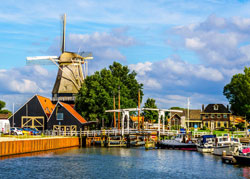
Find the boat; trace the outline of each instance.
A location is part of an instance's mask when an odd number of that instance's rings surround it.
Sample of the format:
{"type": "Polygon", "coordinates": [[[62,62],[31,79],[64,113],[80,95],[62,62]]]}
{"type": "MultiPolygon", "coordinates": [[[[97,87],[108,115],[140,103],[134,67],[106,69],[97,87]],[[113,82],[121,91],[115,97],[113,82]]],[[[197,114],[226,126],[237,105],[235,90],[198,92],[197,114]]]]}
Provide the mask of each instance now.
{"type": "Polygon", "coordinates": [[[159,146],[161,148],[173,149],[186,150],[196,151],[197,150],[196,148],[196,144],[194,143],[190,140],[186,140],[186,135],[184,134],[178,134],[178,135],[170,140],[164,140],[160,141],[159,146]]]}
{"type": "Polygon", "coordinates": [[[240,148],[238,155],[233,155],[234,159],[235,158],[237,163],[240,164],[246,165],[250,165],[250,146],[244,146],[244,148],[243,146],[241,150],[240,148]]]}
{"type": "Polygon", "coordinates": [[[230,138],[229,135],[223,135],[225,136],[216,137],[214,150],[213,153],[215,155],[222,155],[223,151],[225,151],[227,156],[232,156],[235,152],[236,154],[237,150],[242,147],[242,144],[241,144],[239,139],[237,138],[230,138]]]}
{"type": "Polygon", "coordinates": [[[214,151],[215,143],[216,135],[203,135],[199,141],[197,145],[197,151],[203,153],[210,153],[214,151]]]}

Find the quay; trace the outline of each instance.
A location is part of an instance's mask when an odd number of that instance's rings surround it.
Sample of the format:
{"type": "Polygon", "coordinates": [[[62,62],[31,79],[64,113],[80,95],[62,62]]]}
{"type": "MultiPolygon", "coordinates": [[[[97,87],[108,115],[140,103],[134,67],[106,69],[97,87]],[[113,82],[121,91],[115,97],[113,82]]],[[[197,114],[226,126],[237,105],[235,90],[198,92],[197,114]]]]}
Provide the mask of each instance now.
{"type": "Polygon", "coordinates": [[[35,152],[45,151],[50,150],[66,148],[72,147],[79,146],[79,138],[75,137],[57,137],[43,138],[39,138],[31,139],[33,138],[23,139],[9,139],[11,138],[5,139],[1,139],[5,137],[1,137],[0,140],[0,156],[4,156],[20,154],[35,152]]]}

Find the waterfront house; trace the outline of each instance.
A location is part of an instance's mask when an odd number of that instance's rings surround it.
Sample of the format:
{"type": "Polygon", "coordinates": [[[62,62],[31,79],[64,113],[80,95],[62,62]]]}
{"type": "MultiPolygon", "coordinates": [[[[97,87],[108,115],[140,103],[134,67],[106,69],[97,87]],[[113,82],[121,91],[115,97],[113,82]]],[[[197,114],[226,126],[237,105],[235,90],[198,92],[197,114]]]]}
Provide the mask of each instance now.
{"type": "Polygon", "coordinates": [[[183,112],[181,113],[178,112],[171,114],[170,121],[171,126],[175,125],[179,125],[184,128],[187,128],[189,126],[191,128],[197,126],[199,128],[203,127],[202,126],[201,114],[201,110],[199,109],[189,109],[189,112],[187,109],[183,109],[183,112]]]}
{"type": "Polygon", "coordinates": [[[47,127],[49,130],[53,130],[68,131],[68,132],[73,131],[80,131],[81,128],[82,130],[84,126],[88,124],[86,120],[76,111],[75,110],[71,105],[58,101],[51,115],[48,120],[48,127],[47,127]]]}
{"type": "Polygon", "coordinates": [[[53,110],[55,105],[53,104],[52,103],[50,99],[39,95],[35,95],[31,98],[22,106],[12,115],[8,118],[10,123],[11,127],[27,127],[36,128],[40,130],[43,130],[47,128],[47,120],[50,116],[53,110]]]}
{"type": "Polygon", "coordinates": [[[1,133],[5,133],[9,132],[10,126],[10,124],[8,118],[10,114],[6,113],[8,114],[0,114],[0,133],[3,132],[1,133]]]}
{"type": "MultiPolygon", "coordinates": [[[[135,128],[133,129],[138,128],[138,116],[136,116],[132,115],[131,117],[130,115],[130,127],[135,128]]],[[[140,116],[139,118],[139,122],[142,128],[142,121],[144,121],[144,116],[140,116]]],[[[146,121],[144,125],[147,125],[148,127],[152,126],[152,123],[147,122],[146,121]]],[[[126,123],[126,120],[125,121],[126,123]]]]}
{"type": "Polygon", "coordinates": [[[230,126],[230,119],[231,113],[228,106],[226,107],[222,104],[208,104],[205,108],[203,104],[202,107],[201,117],[202,121],[204,127],[205,125],[208,129],[212,130],[220,128],[229,128],[230,126]]]}

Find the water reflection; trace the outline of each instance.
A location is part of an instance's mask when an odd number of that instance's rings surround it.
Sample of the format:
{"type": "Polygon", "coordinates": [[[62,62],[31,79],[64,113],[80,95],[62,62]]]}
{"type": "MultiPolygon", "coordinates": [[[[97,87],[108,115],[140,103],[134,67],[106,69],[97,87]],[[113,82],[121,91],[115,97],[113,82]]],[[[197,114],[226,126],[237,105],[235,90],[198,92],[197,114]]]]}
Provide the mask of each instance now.
{"type": "Polygon", "coordinates": [[[143,148],[76,148],[72,149],[66,149],[44,152],[15,156],[21,158],[15,158],[12,160],[0,160],[0,178],[9,178],[16,177],[16,173],[21,173],[19,178],[34,178],[34,172],[36,177],[37,178],[151,178],[221,178],[229,179],[232,178],[249,178],[250,171],[250,167],[235,166],[222,163],[220,157],[215,156],[208,154],[201,154],[197,152],[174,150],[151,150],[147,151],[143,148]]]}
{"type": "Polygon", "coordinates": [[[246,179],[250,179],[250,167],[247,167],[243,168],[242,174],[243,172],[243,177],[248,178],[246,179]]]}
{"type": "Polygon", "coordinates": [[[4,156],[0,156],[0,160],[12,159],[15,158],[32,157],[36,156],[37,157],[51,157],[55,155],[61,155],[70,151],[72,152],[75,149],[79,149],[79,147],[70,147],[72,148],[67,148],[51,150],[47,151],[34,152],[30,153],[19,154],[4,156]]]}

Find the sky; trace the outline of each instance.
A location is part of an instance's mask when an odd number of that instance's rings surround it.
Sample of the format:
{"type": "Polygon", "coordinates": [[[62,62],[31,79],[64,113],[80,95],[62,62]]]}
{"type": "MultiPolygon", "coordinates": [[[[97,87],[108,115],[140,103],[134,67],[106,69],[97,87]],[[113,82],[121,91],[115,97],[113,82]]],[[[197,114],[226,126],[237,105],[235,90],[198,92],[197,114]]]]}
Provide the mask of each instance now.
{"type": "Polygon", "coordinates": [[[6,108],[12,111],[17,109],[36,93],[50,98],[57,72],[56,66],[41,65],[37,66],[26,66],[26,56],[45,56],[60,55],[62,27],[62,14],[67,13],[66,40],[66,50],[75,52],[82,51],[89,51],[93,53],[94,59],[89,62],[89,76],[96,71],[109,66],[115,61],[127,66],[138,73],[137,80],[144,85],[144,92],[143,103],[148,98],[155,98],[158,108],[169,108],[173,106],[187,107],[187,98],[190,98],[190,107],[194,109],[201,109],[202,104],[219,103],[228,104],[227,100],[223,95],[223,87],[230,82],[232,75],[239,73],[243,73],[244,67],[250,67],[250,1],[216,0],[191,1],[161,0],[126,0],[122,1],[114,0],[101,1],[97,0],[73,0],[69,1],[63,0],[58,1],[44,0],[10,0],[1,2],[0,11],[0,51],[1,55],[0,72],[0,100],[6,101],[6,108]]]}

